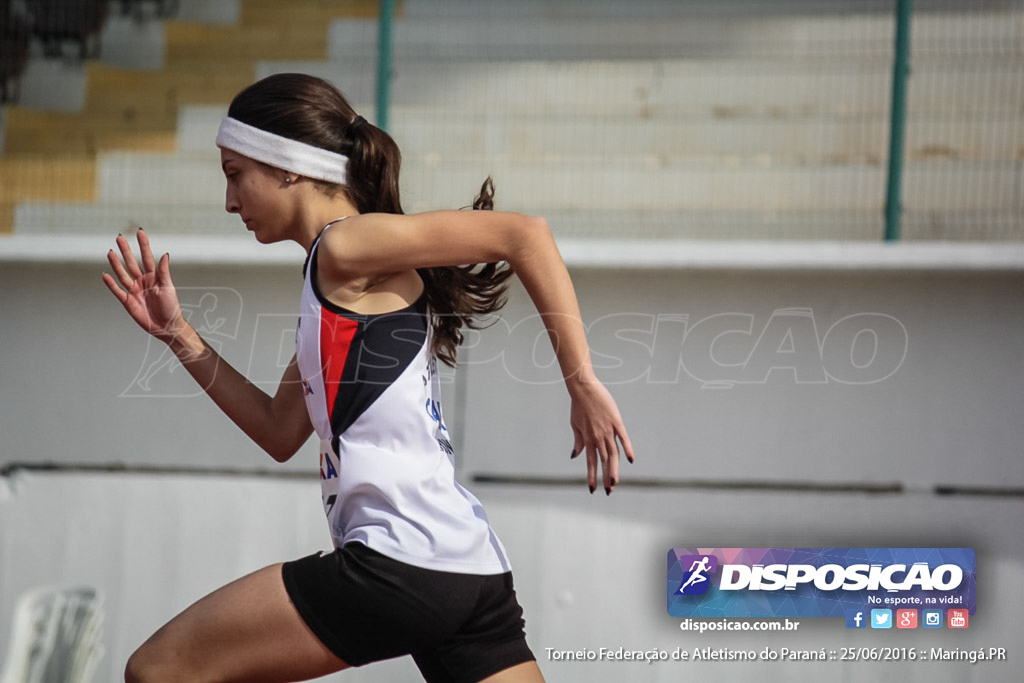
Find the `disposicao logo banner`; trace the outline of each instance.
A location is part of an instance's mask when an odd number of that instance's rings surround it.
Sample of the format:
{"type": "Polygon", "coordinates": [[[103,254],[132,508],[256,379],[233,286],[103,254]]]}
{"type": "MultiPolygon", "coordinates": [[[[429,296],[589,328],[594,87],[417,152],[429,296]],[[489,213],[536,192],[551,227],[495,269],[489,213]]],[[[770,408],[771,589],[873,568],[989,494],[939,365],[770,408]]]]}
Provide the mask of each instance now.
{"type": "Polygon", "coordinates": [[[976,558],[973,549],[965,548],[674,548],[667,555],[667,606],[669,615],[675,617],[845,617],[848,610],[913,608],[918,609],[957,609],[975,613],[976,558]]]}

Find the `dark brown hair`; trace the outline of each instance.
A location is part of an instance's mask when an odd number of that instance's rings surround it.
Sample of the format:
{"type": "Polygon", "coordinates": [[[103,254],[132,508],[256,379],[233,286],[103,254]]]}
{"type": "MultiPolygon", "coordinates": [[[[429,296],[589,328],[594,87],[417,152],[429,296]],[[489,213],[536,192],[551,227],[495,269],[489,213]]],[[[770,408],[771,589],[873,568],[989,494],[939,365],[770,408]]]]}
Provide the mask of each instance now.
{"type": "MultiPolygon", "coordinates": [[[[304,74],[275,74],[248,86],[235,97],[228,110],[229,116],[257,128],[348,156],[344,186],[318,181],[322,190],[329,194],[342,190],[361,213],[377,212],[403,214],[399,191],[400,151],[394,140],[383,130],[361,119],[338,89],[323,79],[304,74]]],[[[507,264],[491,263],[419,269],[419,273],[424,281],[434,334],[432,351],[445,363],[454,366],[458,347],[463,340],[462,328],[480,329],[479,318],[495,312],[504,305],[508,278],[513,274],[507,264]]],[[[494,186],[488,177],[472,205],[475,210],[493,210],[494,186]]]]}

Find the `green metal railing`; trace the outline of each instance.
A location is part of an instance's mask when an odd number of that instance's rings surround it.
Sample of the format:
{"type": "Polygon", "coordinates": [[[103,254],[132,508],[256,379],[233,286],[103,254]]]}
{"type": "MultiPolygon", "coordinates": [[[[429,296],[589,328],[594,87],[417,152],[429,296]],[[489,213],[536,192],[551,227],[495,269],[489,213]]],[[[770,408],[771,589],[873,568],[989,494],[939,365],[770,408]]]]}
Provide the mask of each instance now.
{"type": "Polygon", "coordinates": [[[885,229],[884,240],[895,241],[900,237],[901,194],[901,185],[904,154],[904,137],[907,81],[909,75],[910,29],[912,10],[912,0],[898,0],[896,9],[895,53],[892,86],[892,98],[887,192],[885,210],[885,229]]]}
{"type": "MultiPolygon", "coordinates": [[[[901,194],[904,159],[904,141],[907,83],[909,76],[910,34],[913,0],[897,0],[894,59],[892,86],[888,173],[885,207],[884,241],[896,241],[900,239],[901,194]]],[[[394,0],[380,0],[379,13],[378,48],[376,83],[376,110],[378,127],[387,130],[389,122],[390,92],[394,6],[394,0]]]]}
{"type": "Polygon", "coordinates": [[[390,84],[392,65],[392,40],[393,30],[394,0],[380,0],[379,13],[378,50],[376,81],[376,110],[377,126],[384,130],[388,130],[390,101],[390,84]]]}

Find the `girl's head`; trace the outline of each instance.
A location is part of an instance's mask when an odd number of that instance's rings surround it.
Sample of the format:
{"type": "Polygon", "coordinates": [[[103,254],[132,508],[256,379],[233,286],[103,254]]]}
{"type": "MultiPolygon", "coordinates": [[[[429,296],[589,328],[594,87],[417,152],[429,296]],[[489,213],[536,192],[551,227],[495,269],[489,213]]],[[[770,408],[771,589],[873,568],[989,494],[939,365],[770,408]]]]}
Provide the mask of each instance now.
{"type": "MultiPolygon", "coordinates": [[[[343,179],[332,182],[316,180],[320,189],[330,197],[341,191],[360,213],[403,213],[399,197],[400,152],[394,140],[384,131],[364,121],[336,88],[322,79],[303,74],[279,74],[262,79],[240,92],[231,103],[226,121],[235,120],[245,126],[226,123],[218,136],[218,144],[273,166],[281,140],[265,139],[267,133],[311,146],[312,151],[299,144],[294,156],[302,160],[308,154],[309,164],[320,169],[337,166],[343,179]],[[227,144],[229,139],[238,140],[237,145],[257,150],[262,159],[227,144]],[[245,141],[245,134],[256,136],[252,145],[245,141]]],[[[463,327],[476,328],[478,319],[496,311],[504,304],[506,285],[512,270],[498,264],[487,264],[482,266],[451,266],[420,269],[434,329],[433,352],[443,361],[454,365],[463,327]]],[[[488,177],[473,205],[474,210],[493,209],[493,185],[488,177]]],[[[287,170],[310,178],[334,176],[333,167],[317,177],[304,172],[289,157],[287,170]]]]}
{"type": "MultiPolygon", "coordinates": [[[[399,192],[400,152],[394,140],[385,132],[362,119],[338,90],[325,80],[305,74],[286,73],[269,76],[249,86],[236,95],[228,110],[228,117],[254,128],[347,157],[339,162],[345,183],[316,180],[322,191],[330,196],[342,191],[361,213],[377,212],[402,213],[399,192]]],[[[300,168],[285,169],[306,176],[300,168]]],[[[257,159],[273,165],[272,161],[257,159]]],[[[247,150],[237,149],[244,155],[247,150]]]]}

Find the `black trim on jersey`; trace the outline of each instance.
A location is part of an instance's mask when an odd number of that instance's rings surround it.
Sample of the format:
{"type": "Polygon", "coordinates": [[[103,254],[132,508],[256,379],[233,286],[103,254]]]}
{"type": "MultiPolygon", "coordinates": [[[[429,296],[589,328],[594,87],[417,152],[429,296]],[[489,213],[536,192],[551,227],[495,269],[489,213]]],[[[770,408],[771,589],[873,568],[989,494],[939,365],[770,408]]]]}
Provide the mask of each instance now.
{"type": "Polygon", "coordinates": [[[318,283],[318,262],[314,259],[319,241],[319,236],[310,251],[303,269],[304,275],[310,269],[309,277],[313,293],[319,303],[333,313],[358,321],[367,318],[383,315],[389,315],[422,309],[425,315],[426,309],[426,299],[427,295],[425,287],[415,302],[404,308],[391,312],[376,314],[359,314],[329,300],[322,292],[318,283]]]}
{"type": "Polygon", "coordinates": [[[350,216],[343,216],[326,224],[317,235],[304,261],[302,268],[302,274],[305,277],[314,252],[324,232],[333,225],[342,221],[350,216]]]}
{"type": "Polygon", "coordinates": [[[415,302],[397,311],[375,314],[357,314],[328,300],[321,292],[317,280],[316,242],[308,260],[310,285],[317,300],[327,311],[356,323],[357,328],[353,336],[346,359],[331,358],[329,362],[344,362],[338,391],[333,405],[328,405],[333,447],[337,453],[339,438],[409,366],[427,342],[428,331],[427,299],[425,290],[415,302]]]}
{"type": "Polygon", "coordinates": [[[368,316],[361,316],[345,362],[335,403],[331,408],[330,420],[333,436],[332,441],[337,453],[338,437],[356,421],[411,364],[427,341],[427,323],[425,299],[420,299],[412,310],[368,316]]]}

